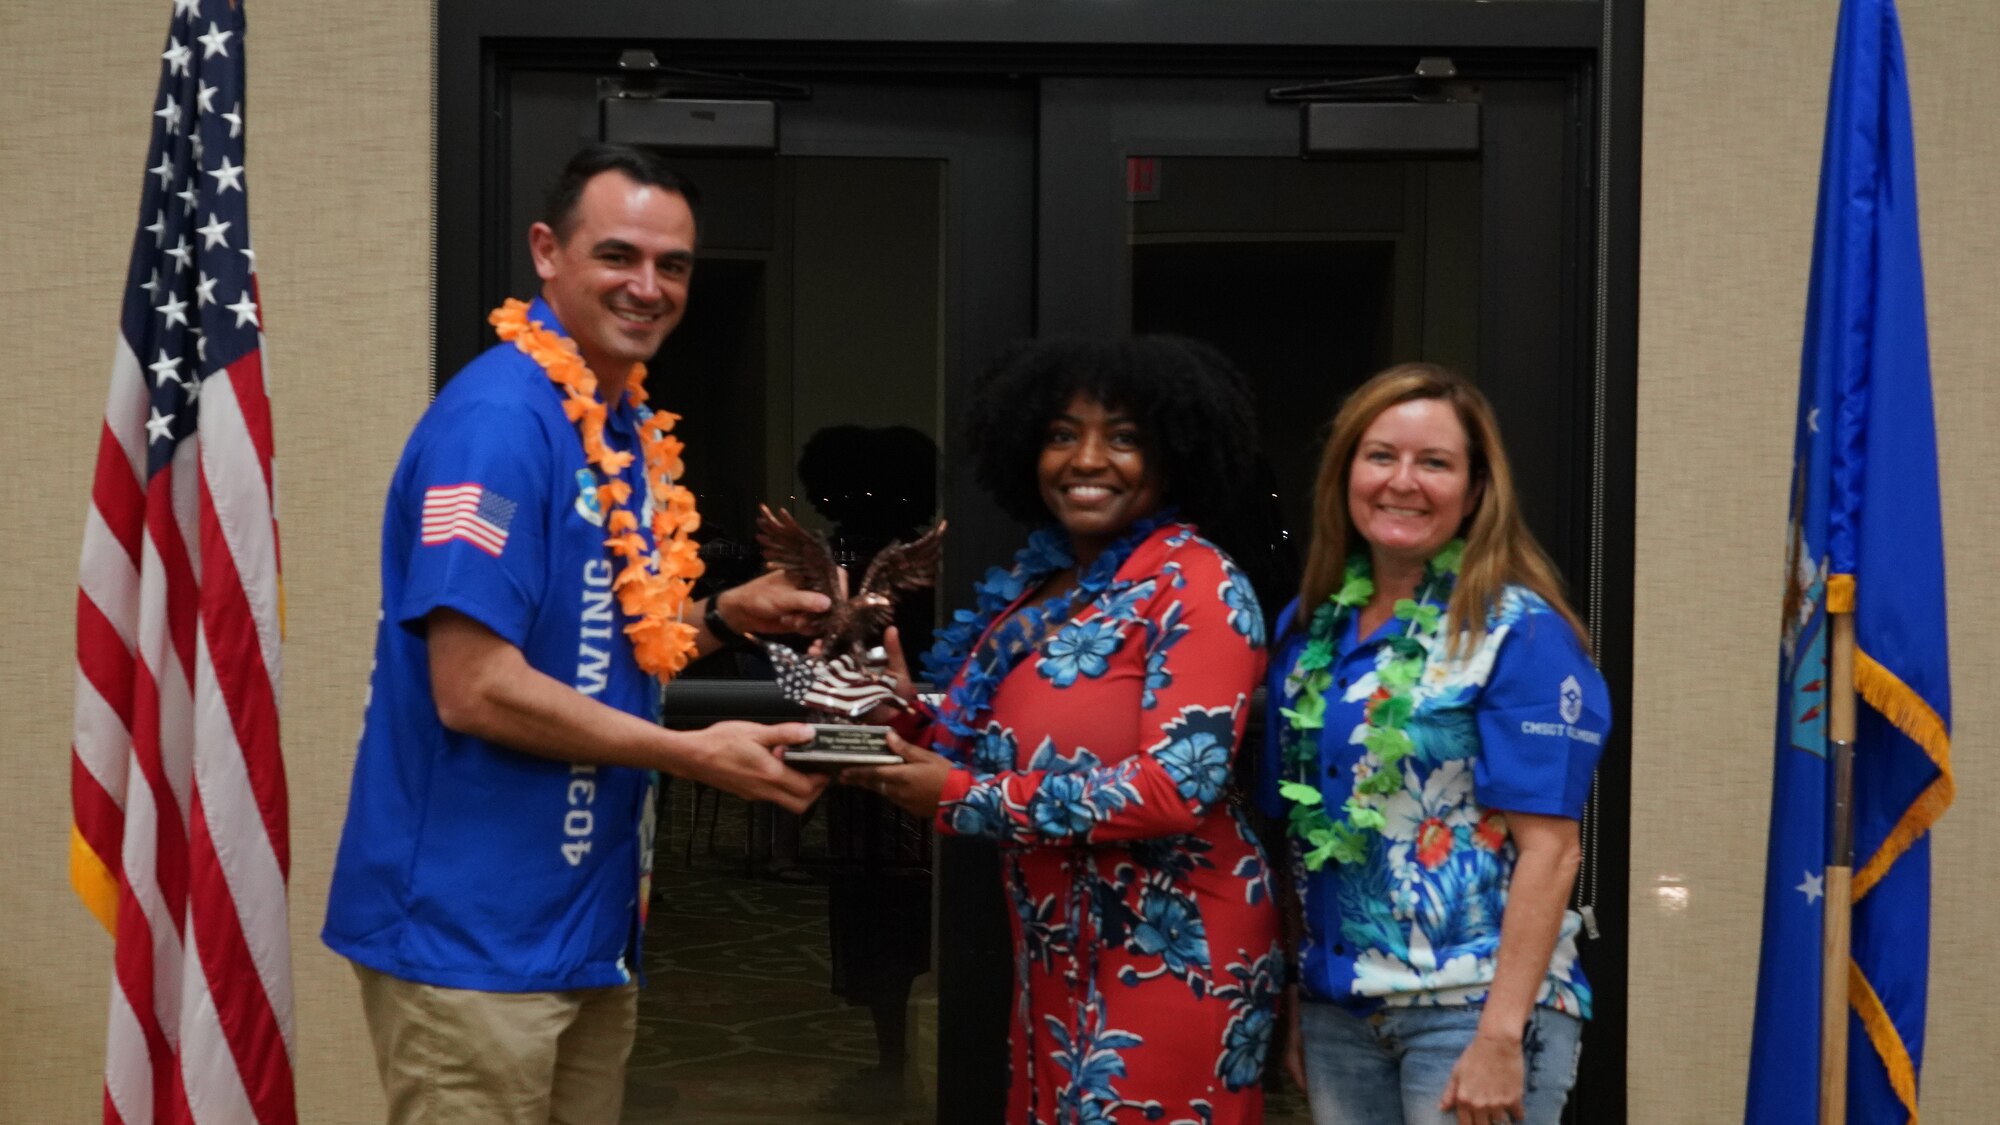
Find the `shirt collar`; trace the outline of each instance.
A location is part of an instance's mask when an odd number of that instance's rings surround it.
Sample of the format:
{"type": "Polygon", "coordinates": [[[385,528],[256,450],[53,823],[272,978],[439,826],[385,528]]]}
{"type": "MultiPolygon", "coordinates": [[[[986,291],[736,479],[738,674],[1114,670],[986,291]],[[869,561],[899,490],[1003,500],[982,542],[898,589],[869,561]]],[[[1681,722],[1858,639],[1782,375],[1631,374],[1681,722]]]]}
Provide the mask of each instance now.
{"type": "MultiPolygon", "coordinates": [[[[1364,649],[1372,650],[1392,637],[1400,635],[1409,628],[1408,623],[1392,615],[1369,636],[1361,637],[1359,625],[1360,612],[1358,608],[1347,613],[1340,637],[1336,638],[1336,653],[1348,655],[1364,649]]],[[[1420,602],[1435,607],[1441,613],[1447,610],[1456,582],[1457,574],[1449,572],[1434,574],[1427,569],[1425,577],[1419,585],[1420,602]]]]}
{"type": "MultiPolygon", "coordinates": [[[[607,412],[607,427],[621,437],[629,439],[636,431],[637,420],[635,410],[623,396],[607,412]]],[[[529,321],[538,322],[546,329],[563,338],[569,338],[569,334],[553,310],[542,296],[538,295],[530,302],[526,316],[529,321]]],[[[559,390],[554,383],[550,382],[551,389],[559,390]]]]}
{"type": "Polygon", "coordinates": [[[526,316],[529,321],[538,322],[546,329],[567,339],[569,334],[555,313],[542,296],[536,295],[529,304],[526,316]]]}

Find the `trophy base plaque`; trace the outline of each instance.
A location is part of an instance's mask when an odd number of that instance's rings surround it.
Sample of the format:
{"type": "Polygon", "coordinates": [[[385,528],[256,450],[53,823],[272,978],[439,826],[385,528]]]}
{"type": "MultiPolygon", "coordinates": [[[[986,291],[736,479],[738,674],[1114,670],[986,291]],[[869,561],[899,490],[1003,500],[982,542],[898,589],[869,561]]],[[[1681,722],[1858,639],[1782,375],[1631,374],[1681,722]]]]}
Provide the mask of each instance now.
{"type": "Polygon", "coordinates": [[[889,765],[901,764],[903,759],[887,749],[885,736],[889,729],[885,726],[836,724],[813,724],[815,731],[814,741],[803,746],[786,750],[784,758],[786,763],[799,768],[838,769],[850,766],[889,765]]]}

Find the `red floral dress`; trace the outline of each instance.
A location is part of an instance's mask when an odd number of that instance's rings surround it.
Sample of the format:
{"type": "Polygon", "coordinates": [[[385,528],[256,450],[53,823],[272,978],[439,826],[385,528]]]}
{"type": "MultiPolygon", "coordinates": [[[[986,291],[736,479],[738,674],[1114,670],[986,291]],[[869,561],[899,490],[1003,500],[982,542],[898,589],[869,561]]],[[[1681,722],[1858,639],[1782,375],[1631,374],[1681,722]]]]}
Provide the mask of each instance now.
{"type": "MultiPolygon", "coordinates": [[[[1201,1125],[1262,1121],[1261,1081],[1284,964],[1265,854],[1231,796],[1231,763],[1264,661],[1264,626],[1251,586],[1234,564],[1187,525],[1169,523],[1144,533],[1112,573],[1086,579],[1071,612],[1009,655],[996,639],[1039,583],[1032,540],[1007,581],[996,576],[983,591],[995,605],[994,582],[1014,600],[982,629],[942,705],[922,711],[911,732],[957,765],[942,790],[938,830],[998,840],[1016,944],[1017,1001],[1012,1027],[1008,1121],[1029,1125],[1144,1121],[1201,1125]]],[[[1067,550],[1058,533],[1040,544],[1067,550]]]]}

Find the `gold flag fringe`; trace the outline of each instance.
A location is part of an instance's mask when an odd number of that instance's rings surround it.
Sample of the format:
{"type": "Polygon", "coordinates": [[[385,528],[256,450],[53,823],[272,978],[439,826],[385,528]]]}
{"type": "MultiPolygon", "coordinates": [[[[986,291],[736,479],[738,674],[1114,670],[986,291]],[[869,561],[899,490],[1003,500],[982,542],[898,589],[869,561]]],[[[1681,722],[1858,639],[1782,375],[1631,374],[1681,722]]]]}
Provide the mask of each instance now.
{"type": "Polygon", "coordinates": [[[77,827],[72,825],[70,844],[70,876],[73,887],[81,900],[107,931],[115,936],[118,907],[118,883],[104,862],[87,843],[77,827]]]}
{"type": "Polygon", "coordinates": [[[1941,773],[1907,809],[1872,857],[1856,874],[1853,894],[1857,901],[1878,883],[1897,859],[1938,821],[1955,797],[1955,782],[1950,759],[1950,737],[1940,716],[1920,695],[1858,647],[1855,653],[1855,682],[1857,691],[1868,704],[1925,751],[1941,773]]]}
{"type": "Polygon", "coordinates": [[[1848,968],[1850,1003],[1885,1067],[1892,1089],[1908,1114],[1908,1125],[1917,1125],[1919,1118],[1914,1064],[1902,1039],[1890,1018],[1885,1007],[1858,963],[1850,959],[1848,968]]]}
{"type": "MultiPolygon", "coordinates": [[[[1940,775],[1906,808],[1893,829],[1855,875],[1851,897],[1857,903],[1884,878],[1895,862],[1940,819],[1955,798],[1955,780],[1951,764],[1949,730],[1934,708],[1896,674],[1857,646],[1854,656],[1855,689],[1864,701],[1927,753],[1940,775]]],[[[1914,1061],[1880,998],[1857,963],[1849,959],[1849,1000],[1886,1071],[1892,1088],[1908,1114],[1909,1125],[1918,1123],[1917,1088],[1914,1061]]],[[[1854,575],[1836,574],[1826,580],[1827,610],[1831,613],[1853,613],[1856,593],[1854,575]]]]}

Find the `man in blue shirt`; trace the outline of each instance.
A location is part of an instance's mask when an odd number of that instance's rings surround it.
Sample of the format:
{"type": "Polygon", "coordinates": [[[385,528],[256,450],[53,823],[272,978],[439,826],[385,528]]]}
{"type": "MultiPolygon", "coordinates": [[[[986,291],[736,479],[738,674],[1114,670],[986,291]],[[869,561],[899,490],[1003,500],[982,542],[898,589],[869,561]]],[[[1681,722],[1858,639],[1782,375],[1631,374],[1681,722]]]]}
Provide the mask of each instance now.
{"type": "MultiPolygon", "coordinates": [[[[645,855],[641,826],[656,770],[800,812],[826,782],[785,767],[781,748],[811,739],[807,725],[728,722],[686,733],[658,726],[658,682],[641,668],[626,634],[599,487],[609,475],[591,464],[562,388],[527,350],[502,342],[465,367],[443,390],[413,431],[391,484],[383,528],[383,600],[370,693],[323,939],[355,963],[392,1122],[617,1123],[633,1033],[645,855]]],[[[639,447],[644,412],[624,395],[634,365],[648,360],[681,319],[697,244],[690,186],[641,150],[601,145],[582,151],[565,170],[528,237],[542,288],[526,319],[571,342],[596,379],[606,446],[635,456],[621,471],[634,515],[653,508],[639,447]]],[[[797,590],[778,571],[689,606],[700,656],[721,647],[736,632],[801,632],[828,606],[824,595],[797,590]]]]}

